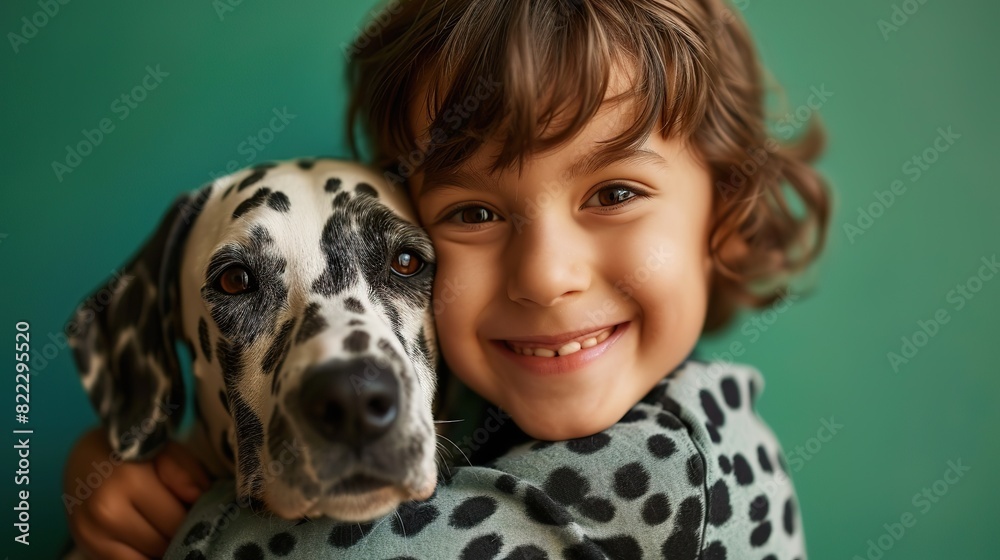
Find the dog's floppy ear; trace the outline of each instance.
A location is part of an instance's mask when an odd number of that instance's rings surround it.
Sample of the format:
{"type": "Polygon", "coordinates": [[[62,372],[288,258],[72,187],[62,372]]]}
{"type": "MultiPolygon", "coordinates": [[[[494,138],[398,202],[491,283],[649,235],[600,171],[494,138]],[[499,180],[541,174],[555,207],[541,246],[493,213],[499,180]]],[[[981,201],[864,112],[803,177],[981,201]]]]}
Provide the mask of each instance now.
{"type": "Polygon", "coordinates": [[[67,326],[67,333],[83,383],[108,435],[111,447],[127,460],[138,460],[150,457],[165,443],[182,418],[185,392],[175,346],[180,332],[178,271],[185,239],[210,192],[210,185],[199,191],[176,199],[154,233],[124,267],[80,304],[67,326]]]}

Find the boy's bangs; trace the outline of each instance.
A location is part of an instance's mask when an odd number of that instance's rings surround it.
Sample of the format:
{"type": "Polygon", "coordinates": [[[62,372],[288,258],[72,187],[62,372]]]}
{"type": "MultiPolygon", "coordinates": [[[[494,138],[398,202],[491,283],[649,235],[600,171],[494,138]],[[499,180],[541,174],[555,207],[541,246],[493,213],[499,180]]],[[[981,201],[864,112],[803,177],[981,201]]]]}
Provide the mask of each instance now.
{"type": "Polygon", "coordinates": [[[433,61],[422,68],[426,116],[434,116],[429,130],[420,131],[430,142],[422,146],[425,172],[449,172],[470,158],[485,142],[494,141],[499,145],[490,170],[494,172],[522,165],[525,157],[560,146],[577,135],[603,106],[627,103],[630,126],[608,140],[612,153],[641,144],[655,128],[665,137],[689,137],[704,117],[709,81],[699,58],[705,48],[683,15],[663,3],[629,2],[520,1],[514,10],[500,2],[475,2],[454,22],[433,61]]]}

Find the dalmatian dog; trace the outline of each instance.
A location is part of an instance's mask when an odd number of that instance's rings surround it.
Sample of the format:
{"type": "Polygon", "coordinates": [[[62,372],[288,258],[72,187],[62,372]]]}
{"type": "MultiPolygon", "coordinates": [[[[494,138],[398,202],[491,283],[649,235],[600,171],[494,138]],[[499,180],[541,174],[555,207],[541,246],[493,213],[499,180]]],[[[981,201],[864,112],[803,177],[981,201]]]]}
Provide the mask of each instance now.
{"type": "Polygon", "coordinates": [[[286,518],[326,516],[343,521],[366,521],[388,514],[404,501],[430,498],[437,482],[435,430],[432,418],[436,359],[431,308],[434,255],[427,233],[417,225],[404,193],[385,182],[376,171],[344,160],[319,158],[263,164],[225,176],[176,200],[153,234],[121,271],[82,303],[72,319],[71,343],[84,386],[107,432],[111,447],[127,461],[152,458],[179,427],[185,394],[178,342],[187,347],[195,386],[195,424],[187,443],[216,474],[234,473],[240,500],[286,518]]]}

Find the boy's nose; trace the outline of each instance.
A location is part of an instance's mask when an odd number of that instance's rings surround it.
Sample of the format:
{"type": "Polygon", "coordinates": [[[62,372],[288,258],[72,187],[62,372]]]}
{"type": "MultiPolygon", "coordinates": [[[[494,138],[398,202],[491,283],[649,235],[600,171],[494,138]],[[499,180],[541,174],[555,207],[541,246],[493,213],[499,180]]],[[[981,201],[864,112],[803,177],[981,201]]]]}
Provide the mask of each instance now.
{"type": "Polygon", "coordinates": [[[591,283],[591,272],[588,265],[586,240],[581,238],[572,225],[561,225],[556,222],[543,223],[539,218],[535,223],[526,225],[520,233],[514,234],[506,255],[508,262],[507,295],[513,301],[524,304],[529,303],[545,307],[556,305],[574,294],[585,291],[591,283]]]}

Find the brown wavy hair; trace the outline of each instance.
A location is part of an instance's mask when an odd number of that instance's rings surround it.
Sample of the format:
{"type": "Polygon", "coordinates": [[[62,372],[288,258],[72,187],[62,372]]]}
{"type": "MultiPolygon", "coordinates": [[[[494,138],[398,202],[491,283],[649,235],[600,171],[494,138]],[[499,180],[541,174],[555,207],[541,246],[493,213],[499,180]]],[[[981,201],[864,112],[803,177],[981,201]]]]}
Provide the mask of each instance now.
{"type": "Polygon", "coordinates": [[[373,162],[392,180],[403,180],[416,171],[446,171],[461,165],[489,139],[504,139],[492,171],[521,165],[526,157],[559,146],[581,131],[604,103],[631,102],[636,124],[609,142],[612,151],[641,145],[652,132],[686,140],[708,164],[714,186],[709,248],[714,264],[705,332],[725,327],[740,306],[764,307],[785,293],[791,277],[814,261],[825,243],[830,203],[828,185],[810,164],[821,152],[825,135],[814,117],[799,137],[781,144],[769,133],[765,110],[765,84],[750,33],[736,11],[721,0],[515,0],[492,1],[392,0],[376,13],[353,43],[343,47],[350,60],[348,73],[351,89],[347,134],[356,157],[360,157],[362,135],[373,162]],[[605,98],[614,69],[627,67],[632,86],[613,98],[605,98]],[[414,131],[411,111],[422,101],[432,122],[428,130],[414,131]],[[485,97],[476,89],[493,82],[496,91],[485,97]],[[417,144],[418,136],[433,131],[429,144],[417,144]],[[462,111],[474,99],[475,110],[462,111]]]}

